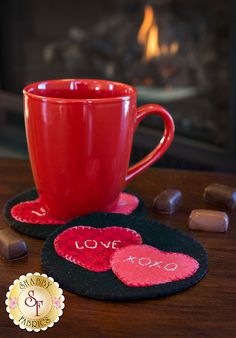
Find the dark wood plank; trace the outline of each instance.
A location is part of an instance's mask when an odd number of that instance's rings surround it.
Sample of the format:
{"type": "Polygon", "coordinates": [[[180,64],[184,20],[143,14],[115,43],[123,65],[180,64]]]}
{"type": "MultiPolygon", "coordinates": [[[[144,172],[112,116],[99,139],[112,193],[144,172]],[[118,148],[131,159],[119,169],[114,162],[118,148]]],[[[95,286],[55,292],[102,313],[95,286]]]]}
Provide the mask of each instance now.
{"type": "MultiPolygon", "coordinates": [[[[236,211],[229,212],[230,224],[229,231],[225,234],[218,234],[189,231],[187,227],[187,221],[190,211],[195,208],[209,208],[202,199],[202,193],[205,186],[210,183],[217,182],[236,186],[236,175],[229,174],[150,169],[130,185],[131,189],[143,197],[149,210],[148,218],[157,219],[187,232],[200,241],[207,248],[209,255],[209,271],[206,277],[198,284],[185,292],[157,300],[121,303],[98,301],[81,297],[65,291],[66,307],[59,323],[47,331],[36,335],[45,337],[96,337],[212,337],[236,337],[236,263],[236,211]],[[184,202],[182,209],[173,215],[155,215],[152,210],[152,203],[154,196],[166,187],[173,187],[183,190],[184,202]]],[[[7,290],[12,281],[21,275],[30,272],[41,272],[40,259],[40,252],[43,242],[23,235],[29,247],[29,258],[9,263],[0,258],[0,337],[29,337],[28,333],[17,328],[8,317],[4,303],[7,290]]],[[[8,198],[32,186],[33,182],[30,168],[27,162],[19,160],[0,160],[0,209],[8,198]]],[[[0,215],[0,225],[5,224],[4,218],[0,215]]]]}

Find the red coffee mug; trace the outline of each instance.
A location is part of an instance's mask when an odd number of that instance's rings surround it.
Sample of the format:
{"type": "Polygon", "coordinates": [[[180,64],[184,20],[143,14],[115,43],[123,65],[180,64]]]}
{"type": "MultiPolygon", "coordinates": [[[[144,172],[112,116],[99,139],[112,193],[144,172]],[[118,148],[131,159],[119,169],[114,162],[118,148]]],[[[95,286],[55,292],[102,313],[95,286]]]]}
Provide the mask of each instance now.
{"type": "Polygon", "coordinates": [[[171,144],[174,134],[174,123],[169,113],[159,105],[151,104],[136,108],[136,89],[126,84],[102,80],[82,79],[67,79],[63,80],[53,80],[34,83],[23,88],[26,132],[30,159],[34,178],[38,193],[42,204],[52,216],[63,219],[72,219],[77,216],[91,212],[111,210],[117,203],[119,195],[128,183],[162,156],[171,144]],[[128,168],[135,129],[144,117],[151,114],[159,115],[164,120],[165,128],[163,136],[158,146],[140,162],[128,168]]]}

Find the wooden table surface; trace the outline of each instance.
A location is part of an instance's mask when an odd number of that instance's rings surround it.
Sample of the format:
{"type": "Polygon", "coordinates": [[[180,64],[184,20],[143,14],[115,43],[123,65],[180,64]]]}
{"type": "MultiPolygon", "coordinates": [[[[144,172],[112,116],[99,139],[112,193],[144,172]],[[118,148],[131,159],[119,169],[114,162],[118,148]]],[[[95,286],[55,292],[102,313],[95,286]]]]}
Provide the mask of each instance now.
{"type": "MultiPolygon", "coordinates": [[[[181,293],[155,300],[128,302],[123,302],[100,301],[78,296],[66,291],[64,292],[66,305],[63,316],[57,324],[45,332],[35,333],[35,335],[45,337],[81,337],[110,337],[185,337],[189,338],[196,337],[236,337],[236,210],[229,213],[230,223],[228,232],[224,234],[197,232],[189,231],[187,227],[188,216],[192,209],[199,208],[211,208],[202,201],[203,190],[206,185],[215,182],[236,186],[236,175],[230,174],[153,169],[149,169],[130,185],[131,189],[142,196],[148,208],[148,217],[158,220],[185,231],[201,242],[207,250],[209,255],[209,271],[205,278],[197,285],[181,293]],[[183,192],[184,201],[182,209],[170,216],[153,214],[152,203],[154,196],[167,187],[173,187],[179,189],[183,192]]],[[[29,250],[29,257],[9,263],[0,257],[0,337],[28,337],[33,334],[20,329],[9,319],[5,307],[5,295],[11,283],[21,275],[30,272],[42,272],[40,262],[40,251],[44,241],[22,236],[27,243],[29,250]]],[[[28,161],[16,160],[6,160],[0,159],[0,208],[12,196],[34,185],[28,161]]],[[[0,225],[7,225],[1,214],[0,225]]]]}

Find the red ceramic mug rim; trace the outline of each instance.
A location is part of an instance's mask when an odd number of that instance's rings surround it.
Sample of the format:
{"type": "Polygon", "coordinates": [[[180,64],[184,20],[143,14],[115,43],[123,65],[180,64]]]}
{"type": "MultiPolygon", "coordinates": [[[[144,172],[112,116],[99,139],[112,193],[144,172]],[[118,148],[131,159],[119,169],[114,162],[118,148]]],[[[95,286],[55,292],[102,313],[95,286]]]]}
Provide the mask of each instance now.
{"type": "Polygon", "coordinates": [[[32,83],[24,87],[23,94],[31,98],[42,101],[61,103],[74,103],[72,102],[79,103],[77,102],[86,103],[100,103],[113,102],[125,100],[137,94],[137,90],[132,86],[119,82],[107,80],[93,79],[88,79],[73,78],[69,79],[56,79],[40,81],[32,83]],[[73,82],[90,83],[97,84],[95,83],[110,84],[119,88],[128,91],[122,95],[113,96],[109,96],[102,98],[69,98],[49,96],[38,94],[31,92],[31,90],[39,89],[38,86],[48,84],[56,84],[64,82],[66,83],[75,81],[73,82]]]}

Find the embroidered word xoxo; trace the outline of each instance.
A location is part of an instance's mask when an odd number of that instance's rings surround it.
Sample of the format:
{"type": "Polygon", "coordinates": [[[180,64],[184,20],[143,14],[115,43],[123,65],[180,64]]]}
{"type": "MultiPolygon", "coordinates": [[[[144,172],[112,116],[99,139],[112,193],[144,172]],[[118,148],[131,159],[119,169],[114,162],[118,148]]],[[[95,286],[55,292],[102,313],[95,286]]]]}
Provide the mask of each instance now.
{"type": "Polygon", "coordinates": [[[129,256],[128,258],[123,260],[123,262],[130,262],[133,264],[135,263],[140,265],[141,266],[147,266],[150,268],[156,267],[159,268],[163,268],[167,271],[173,271],[177,269],[178,267],[179,266],[175,263],[171,262],[164,265],[163,262],[164,261],[154,261],[147,257],[143,257],[139,258],[137,257],[129,256]]]}

